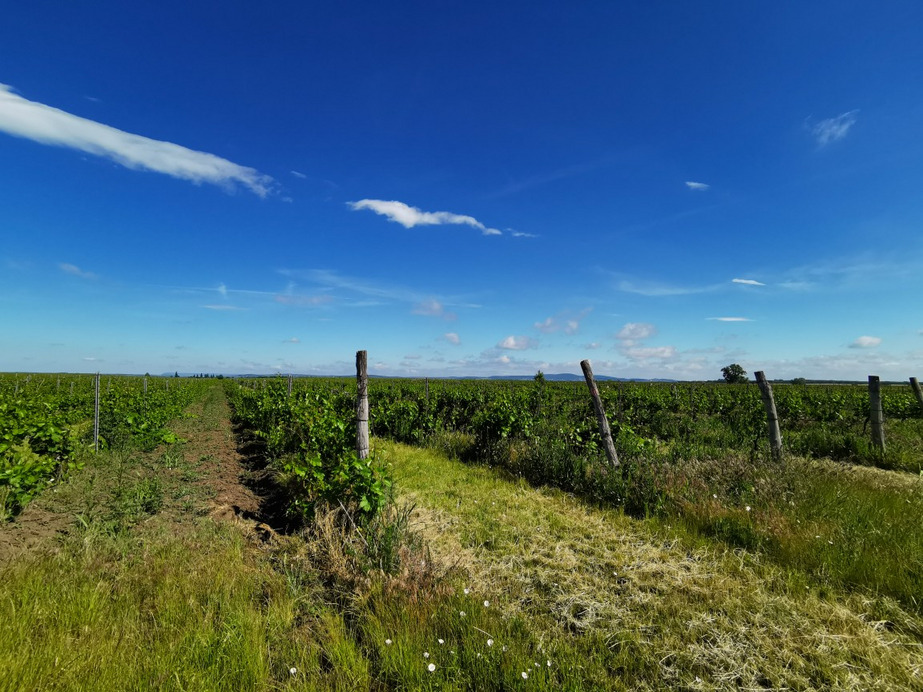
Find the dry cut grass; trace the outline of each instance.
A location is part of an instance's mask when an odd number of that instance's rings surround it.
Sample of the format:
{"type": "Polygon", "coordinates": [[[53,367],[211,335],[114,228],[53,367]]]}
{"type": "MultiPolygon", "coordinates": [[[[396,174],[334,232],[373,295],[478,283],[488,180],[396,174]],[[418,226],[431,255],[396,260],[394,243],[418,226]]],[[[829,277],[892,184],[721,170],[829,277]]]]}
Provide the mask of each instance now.
{"type": "Polygon", "coordinates": [[[403,500],[416,504],[415,527],[425,535],[435,558],[466,570],[473,590],[489,595],[509,617],[524,617],[549,640],[590,640],[605,644],[588,648],[587,667],[609,670],[611,688],[650,689],[923,689],[923,653],[920,640],[908,633],[921,631],[918,617],[885,598],[860,597],[815,586],[803,573],[786,571],[749,552],[703,541],[661,523],[632,519],[619,512],[599,510],[559,491],[533,488],[495,472],[450,461],[432,452],[383,442],[380,446],[393,464],[403,500]]]}

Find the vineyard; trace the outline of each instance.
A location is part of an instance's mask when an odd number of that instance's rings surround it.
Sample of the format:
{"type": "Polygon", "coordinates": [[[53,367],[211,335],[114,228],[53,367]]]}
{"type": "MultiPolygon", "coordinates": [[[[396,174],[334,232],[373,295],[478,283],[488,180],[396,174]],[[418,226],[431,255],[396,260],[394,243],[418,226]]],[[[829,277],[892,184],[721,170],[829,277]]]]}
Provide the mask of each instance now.
{"type": "MultiPolygon", "coordinates": [[[[539,376],[532,382],[370,380],[371,432],[378,438],[432,448],[463,462],[494,467],[538,486],[552,486],[608,508],[619,508],[635,517],[676,517],[695,533],[764,553],[832,583],[873,587],[918,610],[923,577],[918,563],[905,561],[894,545],[904,545],[923,557],[923,537],[906,505],[919,506],[923,498],[917,485],[904,485],[905,472],[923,474],[923,411],[908,386],[885,387],[881,402],[887,419],[888,445],[883,451],[869,437],[868,393],[866,387],[777,385],[775,397],[787,453],[785,460],[772,460],[766,438],[766,421],[758,389],[754,385],[603,383],[600,387],[621,464],[617,469],[607,467],[591,402],[583,384],[548,382],[539,376]],[[863,465],[896,471],[895,483],[910,492],[872,486],[854,472],[863,465]]],[[[354,449],[355,385],[348,379],[303,379],[291,383],[280,379],[228,383],[230,397],[237,414],[265,443],[289,493],[292,510],[308,516],[318,500],[353,502],[366,519],[386,505],[391,479],[374,457],[366,462],[356,459],[354,449]]]]}
{"type": "MultiPolygon", "coordinates": [[[[78,502],[81,528],[60,569],[88,560],[87,545],[101,541],[141,598],[163,598],[150,570],[142,562],[165,540],[151,530],[160,514],[171,537],[181,523],[199,528],[164,545],[177,569],[203,581],[166,590],[202,594],[168,606],[182,613],[189,653],[177,656],[172,629],[136,625],[138,646],[162,651],[163,660],[132,674],[135,688],[174,678],[171,689],[654,689],[775,688],[916,689],[923,670],[923,531],[923,410],[907,385],[882,387],[886,446],[873,444],[866,386],[773,384],[785,452],[780,459],[771,455],[761,394],[755,384],[599,382],[620,464],[609,464],[585,383],[546,381],[540,374],[530,381],[371,379],[368,384],[371,455],[356,453],[356,382],[351,378],[261,378],[214,380],[104,377],[99,378],[99,452],[94,452],[96,381],[92,376],[7,375],[0,379],[0,495],[10,516],[32,503],[78,502]],[[238,538],[216,538],[199,518],[229,511],[241,522],[248,511],[287,535],[262,527],[259,551],[242,558],[238,538]],[[231,473],[256,483],[267,510],[239,510],[240,499],[217,505],[204,478],[231,473]],[[131,511],[96,510],[98,493],[123,484],[128,463],[137,463],[132,488],[156,488],[156,503],[115,491],[110,505],[132,501],[131,511]],[[192,452],[205,423],[216,430],[212,445],[236,444],[245,454],[241,468],[216,463],[213,449],[192,452]],[[205,595],[224,582],[246,595],[232,605],[205,595]],[[206,681],[197,670],[223,671],[206,681]],[[251,566],[228,572],[241,559],[251,566]]],[[[6,603],[28,610],[18,580],[41,572],[8,570],[6,603]]],[[[27,626],[8,641],[33,642],[27,626]]],[[[66,578],[48,576],[41,588],[66,578]]]]}
{"type": "Polygon", "coordinates": [[[171,391],[170,380],[126,377],[103,377],[97,411],[96,376],[7,375],[0,378],[0,519],[18,512],[34,494],[81,466],[90,448],[131,445],[149,449],[161,443],[177,442],[176,437],[164,427],[190,404],[200,386],[192,380],[174,381],[171,391]]]}

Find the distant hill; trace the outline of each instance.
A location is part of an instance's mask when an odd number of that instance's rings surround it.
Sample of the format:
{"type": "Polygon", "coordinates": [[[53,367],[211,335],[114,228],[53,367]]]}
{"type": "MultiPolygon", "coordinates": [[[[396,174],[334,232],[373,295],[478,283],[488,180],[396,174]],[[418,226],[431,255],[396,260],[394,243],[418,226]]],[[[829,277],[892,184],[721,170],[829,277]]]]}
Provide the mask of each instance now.
{"type": "MultiPolygon", "coordinates": [[[[675,382],[677,380],[667,379],[622,378],[603,375],[598,375],[594,374],[594,378],[598,381],[642,382],[675,382]]],[[[568,373],[559,373],[555,374],[544,374],[544,378],[549,381],[574,381],[583,382],[585,376],[568,373]]],[[[485,379],[496,380],[530,380],[534,379],[534,375],[523,375],[521,376],[491,376],[485,379]]]]}
{"type": "MultiPolygon", "coordinates": [[[[525,381],[534,379],[535,375],[494,375],[479,377],[429,377],[430,380],[462,380],[479,379],[497,381],[525,381]]],[[[677,380],[669,379],[620,378],[610,376],[593,374],[597,381],[638,382],[652,382],[669,383],[678,382],[677,380]]],[[[584,382],[583,374],[562,373],[544,374],[546,381],[584,382]]],[[[222,374],[221,377],[228,378],[270,378],[278,376],[277,374],[222,374]]],[[[373,375],[369,374],[369,378],[396,379],[424,379],[424,376],[398,378],[390,376],[373,375]]],[[[179,377],[194,377],[200,373],[179,373],[179,377]]],[[[319,377],[314,375],[308,375],[292,374],[296,378],[302,378],[319,377]]],[[[353,373],[329,377],[356,377],[353,373]]],[[[174,373],[162,373],[161,377],[174,377],[174,373]]],[[[209,377],[216,377],[219,375],[209,375],[209,377]]],[[[281,375],[287,378],[287,373],[281,375]]]]}

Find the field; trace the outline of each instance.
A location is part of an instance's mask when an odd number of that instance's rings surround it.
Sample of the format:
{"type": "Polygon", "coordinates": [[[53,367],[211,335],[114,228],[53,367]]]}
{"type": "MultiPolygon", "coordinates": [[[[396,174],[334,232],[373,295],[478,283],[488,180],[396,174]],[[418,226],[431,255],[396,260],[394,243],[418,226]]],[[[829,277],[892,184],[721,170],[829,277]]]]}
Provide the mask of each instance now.
{"type": "Polygon", "coordinates": [[[779,461],[770,455],[762,404],[756,385],[600,383],[621,465],[608,466],[584,383],[370,380],[372,455],[362,460],[355,455],[355,382],[350,379],[264,379],[100,378],[100,452],[93,452],[93,377],[13,374],[0,378],[0,492],[6,517],[0,534],[0,689],[369,689],[923,689],[923,531],[923,413],[908,386],[884,386],[886,448],[871,444],[866,387],[773,384],[786,452],[779,461]]]}

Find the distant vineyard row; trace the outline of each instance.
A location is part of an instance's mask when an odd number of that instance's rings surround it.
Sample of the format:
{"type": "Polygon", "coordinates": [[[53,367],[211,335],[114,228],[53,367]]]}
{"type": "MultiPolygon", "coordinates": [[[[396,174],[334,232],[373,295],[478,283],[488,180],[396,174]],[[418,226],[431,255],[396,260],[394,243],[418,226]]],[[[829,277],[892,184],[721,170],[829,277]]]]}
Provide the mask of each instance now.
{"type": "MultiPolygon", "coordinates": [[[[95,375],[1,375],[0,380],[0,518],[15,514],[39,491],[82,463],[83,455],[94,445],[95,375]]],[[[99,423],[99,442],[103,447],[128,446],[151,448],[162,442],[172,442],[176,439],[165,427],[168,421],[179,416],[203,385],[193,380],[103,376],[100,380],[99,423]]]]}

